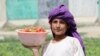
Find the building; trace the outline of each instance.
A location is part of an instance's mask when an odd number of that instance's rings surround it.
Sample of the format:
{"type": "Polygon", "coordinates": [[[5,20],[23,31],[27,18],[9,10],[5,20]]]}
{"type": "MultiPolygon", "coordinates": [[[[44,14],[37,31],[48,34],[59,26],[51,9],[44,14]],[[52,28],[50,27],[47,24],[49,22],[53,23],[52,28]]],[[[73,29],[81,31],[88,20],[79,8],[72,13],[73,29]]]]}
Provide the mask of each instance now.
{"type": "Polygon", "coordinates": [[[45,1],[41,0],[0,0],[0,22],[2,19],[2,23],[4,20],[4,23],[6,19],[9,20],[23,20],[30,19],[45,18],[43,17],[47,18],[48,14],[49,11],[53,8],[60,5],[60,4],[64,4],[67,5],[70,10],[75,17],[97,17],[100,13],[99,9],[100,11],[100,5],[99,1],[100,3],[100,0],[43,0],[45,1]],[[99,5],[98,4],[99,2],[99,5]]]}

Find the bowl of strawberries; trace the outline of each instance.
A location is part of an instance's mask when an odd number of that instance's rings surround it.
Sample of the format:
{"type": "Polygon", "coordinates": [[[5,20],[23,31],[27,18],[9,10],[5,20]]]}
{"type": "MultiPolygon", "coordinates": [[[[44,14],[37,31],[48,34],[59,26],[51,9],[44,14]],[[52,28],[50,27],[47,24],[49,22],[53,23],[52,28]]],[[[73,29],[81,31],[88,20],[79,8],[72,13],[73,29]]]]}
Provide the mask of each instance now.
{"type": "Polygon", "coordinates": [[[23,45],[30,46],[39,46],[43,44],[44,43],[47,36],[47,32],[48,33],[43,27],[26,27],[23,29],[18,29],[17,31],[19,38],[19,39],[23,45]]]}

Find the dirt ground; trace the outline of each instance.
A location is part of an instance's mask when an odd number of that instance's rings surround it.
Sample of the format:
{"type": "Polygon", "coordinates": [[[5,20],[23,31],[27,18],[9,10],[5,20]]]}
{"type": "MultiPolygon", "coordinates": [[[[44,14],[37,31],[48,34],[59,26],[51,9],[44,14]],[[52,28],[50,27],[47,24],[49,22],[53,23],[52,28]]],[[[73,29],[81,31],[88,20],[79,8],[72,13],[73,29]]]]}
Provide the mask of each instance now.
{"type": "Polygon", "coordinates": [[[80,32],[83,32],[87,34],[84,36],[91,37],[95,37],[100,38],[100,26],[90,26],[86,27],[78,28],[79,33],[80,32]]]}

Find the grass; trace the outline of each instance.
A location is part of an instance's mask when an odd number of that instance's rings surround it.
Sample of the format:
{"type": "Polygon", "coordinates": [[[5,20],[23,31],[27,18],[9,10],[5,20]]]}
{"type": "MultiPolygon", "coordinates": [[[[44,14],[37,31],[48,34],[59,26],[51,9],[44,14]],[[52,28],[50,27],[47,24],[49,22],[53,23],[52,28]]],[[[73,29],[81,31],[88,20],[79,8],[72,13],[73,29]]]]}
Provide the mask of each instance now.
{"type": "Polygon", "coordinates": [[[32,56],[32,52],[28,49],[24,48],[20,43],[15,41],[16,42],[0,42],[0,56],[32,56]]]}
{"type": "Polygon", "coordinates": [[[85,38],[84,41],[86,48],[86,52],[87,56],[99,56],[100,54],[100,38],[85,38]]]}
{"type": "MultiPolygon", "coordinates": [[[[7,41],[7,39],[3,41],[0,41],[0,56],[32,56],[33,55],[32,51],[26,48],[25,48],[21,45],[20,41],[12,39],[8,39],[7,41]]],[[[86,47],[86,55],[89,56],[99,56],[100,54],[100,39],[98,38],[84,38],[84,43],[86,47]]],[[[50,35],[49,38],[50,40],[50,35]]]]}

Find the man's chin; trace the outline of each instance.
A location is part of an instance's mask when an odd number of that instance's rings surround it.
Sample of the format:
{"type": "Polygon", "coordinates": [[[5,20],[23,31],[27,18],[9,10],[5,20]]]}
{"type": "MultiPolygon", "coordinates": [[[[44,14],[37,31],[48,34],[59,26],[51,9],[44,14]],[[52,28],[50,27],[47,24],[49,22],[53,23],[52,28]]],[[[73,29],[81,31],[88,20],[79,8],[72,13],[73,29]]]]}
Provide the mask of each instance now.
{"type": "Polygon", "coordinates": [[[59,35],[57,36],[63,35],[61,33],[57,33],[54,35],[59,35]]]}

